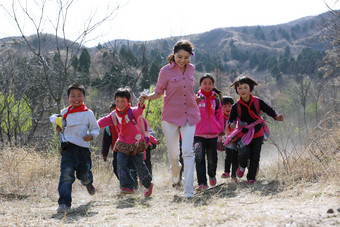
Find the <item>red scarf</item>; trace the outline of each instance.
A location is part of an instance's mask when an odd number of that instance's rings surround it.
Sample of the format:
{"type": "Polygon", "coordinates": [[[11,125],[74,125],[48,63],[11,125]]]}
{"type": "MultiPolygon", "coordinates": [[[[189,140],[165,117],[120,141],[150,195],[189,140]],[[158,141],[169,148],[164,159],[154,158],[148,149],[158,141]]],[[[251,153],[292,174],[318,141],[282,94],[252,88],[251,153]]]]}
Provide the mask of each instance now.
{"type": "Polygon", "coordinates": [[[202,90],[200,90],[203,95],[205,96],[206,100],[207,106],[206,106],[208,110],[208,118],[210,118],[211,114],[211,104],[210,100],[213,100],[217,97],[214,95],[212,95],[212,91],[208,92],[205,91],[201,89],[202,90]]]}
{"type": "Polygon", "coordinates": [[[224,114],[223,113],[223,117],[227,120],[225,121],[228,121],[229,116],[228,116],[224,114]]]}
{"type": "Polygon", "coordinates": [[[117,107],[116,108],[116,112],[118,116],[122,118],[122,128],[121,133],[123,133],[125,129],[126,122],[125,117],[127,113],[127,111],[131,106],[131,104],[129,104],[126,109],[122,110],[124,111],[119,111],[117,107]]]}
{"type": "Polygon", "coordinates": [[[72,106],[72,105],[69,106],[66,113],[65,112],[64,116],[65,121],[66,119],[68,115],[68,114],[78,112],[83,112],[88,111],[88,109],[83,102],[81,105],[72,109],[71,110],[72,106]]]}
{"type": "Polygon", "coordinates": [[[247,107],[249,115],[254,119],[256,120],[261,118],[250,109],[251,105],[254,101],[254,96],[253,98],[252,94],[250,94],[250,101],[248,106],[244,101],[243,102],[240,96],[239,100],[240,104],[241,104],[246,107],[247,107]]]}

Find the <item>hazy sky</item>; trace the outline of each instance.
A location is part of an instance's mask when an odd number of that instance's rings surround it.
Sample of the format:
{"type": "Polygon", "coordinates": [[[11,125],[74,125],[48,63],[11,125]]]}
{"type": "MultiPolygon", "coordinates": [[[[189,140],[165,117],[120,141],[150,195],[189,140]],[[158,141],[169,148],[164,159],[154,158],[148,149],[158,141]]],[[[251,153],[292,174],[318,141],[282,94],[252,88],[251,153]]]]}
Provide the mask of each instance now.
{"type": "MultiPolygon", "coordinates": [[[[91,33],[88,37],[86,44],[88,46],[92,46],[112,40],[116,39],[147,40],[205,32],[216,28],[225,27],[260,25],[274,25],[284,23],[307,16],[313,16],[328,11],[326,3],[333,9],[340,9],[340,3],[334,3],[338,0],[171,0],[169,1],[159,0],[74,0],[69,12],[68,16],[66,37],[72,40],[76,39],[83,27],[85,19],[94,14],[94,20],[105,14],[108,8],[115,8],[119,3],[121,7],[116,11],[114,19],[103,24],[91,33]]],[[[0,17],[1,23],[0,34],[0,38],[10,36],[16,36],[20,34],[14,22],[4,10],[4,8],[11,10],[11,6],[12,0],[0,0],[0,17]]],[[[42,22],[43,31],[49,33],[54,33],[55,29],[49,20],[55,21],[53,16],[56,14],[57,0],[48,0],[44,12],[45,18],[42,22]]],[[[41,0],[18,0],[24,3],[29,2],[26,6],[33,16],[33,19],[37,22],[42,10],[33,3],[43,1],[41,0]]],[[[25,24],[24,31],[27,36],[36,32],[31,25],[33,23],[27,18],[21,19],[21,23],[25,24]]],[[[19,18],[23,18],[20,10],[16,9],[19,18]]]]}

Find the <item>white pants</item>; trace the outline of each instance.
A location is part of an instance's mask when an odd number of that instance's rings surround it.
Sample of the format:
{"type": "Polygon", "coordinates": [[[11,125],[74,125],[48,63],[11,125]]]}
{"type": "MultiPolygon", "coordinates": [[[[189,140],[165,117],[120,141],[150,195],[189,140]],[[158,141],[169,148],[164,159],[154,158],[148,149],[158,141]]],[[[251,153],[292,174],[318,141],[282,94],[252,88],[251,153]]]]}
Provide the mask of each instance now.
{"type": "Polygon", "coordinates": [[[181,165],[179,161],[179,156],[180,152],[179,147],[179,138],[180,132],[182,139],[182,156],[184,164],[184,177],[183,181],[184,185],[184,195],[187,197],[193,197],[194,189],[193,190],[194,176],[194,168],[195,156],[193,150],[193,143],[195,130],[196,126],[190,126],[188,122],[183,126],[178,126],[174,124],[170,123],[166,121],[162,121],[162,128],[165,138],[166,143],[168,150],[168,156],[170,164],[170,168],[173,176],[177,177],[179,174],[181,169],[181,165]]]}

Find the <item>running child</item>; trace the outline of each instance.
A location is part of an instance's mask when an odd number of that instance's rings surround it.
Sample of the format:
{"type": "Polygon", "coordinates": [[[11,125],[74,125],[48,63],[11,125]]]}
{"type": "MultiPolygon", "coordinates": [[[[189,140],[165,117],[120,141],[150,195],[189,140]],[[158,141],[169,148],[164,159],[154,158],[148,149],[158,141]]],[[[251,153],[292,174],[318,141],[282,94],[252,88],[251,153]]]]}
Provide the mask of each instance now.
{"type": "Polygon", "coordinates": [[[236,171],[238,167],[238,155],[237,150],[226,147],[223,146],[223,144],[227,135],[229,135],[232,130],[228,127],[228,124],[227,124],[231,109],[234,102],[233,98],[229,96],[223,96],[221,101],[224,120],[224,131],[220,137],[219,135],[218,142],[219,147],[218,149],[225,152],[224,172],[221,176],[221,178],[228,178],[231,176],[231,179],[238,183],[238,181],[236,177],[236,171]],[[231,174],[230,173],[230,169],[232,166],[231,174]]]}
{"type": "Polygon", "coordinates": [[[233,87],[239,96],[239,100],[233,105],[228,122],[229,126],[232,130],[235,129],[226,139],[224,144],[228,147],[239,150],[238,151],[239,166],[236,172],[237,177],[242,178],[248,163],[248,159],[250,160],[247,177],[248,184],[255,184],[257,171],[259,165],[261,149],[263,142],[269,135],[269,131],[261,115],[261,111],[265,112],[269,116],[278,121],[283,121],[283,115],[278,113],[264,101],[260,98],[254,97],[251,93],[256,85],[258,85],[255,81],[248,76],[242,76],[237,78],[236,78],[231,87],[233,87]]]}
{"type": "Polygon", "coordinates": [[[201,121],[196,126],[194,141],[194,148],[196,169],[198,184],[197,191],[208,189],[206,173],[206,161],[205,156],[207,156],[207,166],[210,186],[216,186],[217,153],[217,140],[218,136],[223,130],[223,115],[220,100],[215,96],[221,94],[214,86],[215,81],[210,74],[206,74],[200,78],[200,89],[198,92],[199,97],[197,101],[201,116],[201,121]]]}
{"type": "Polygon", "coordinates": [[[58,212],[65,212],[70,209],[72,201],[71,193],[72,191],[72,185],[75,180],[75,171],[77,177],[81,182],[82,185],[86,186],[88,192],[91,196],[95,194],[95,189],[93,185],[93,176],[91,170],[92,165],[90,147],[89,142],[99,135],[99,128],[95,117],[92,111],[86,107],[84,103],[85,95],[85,88],[81,85],[77,84],[73,84],[68,87],[67,92],[68,100],[70,104],[68,108],[61,110],[62,122],[62,128],[57,126],[57,131],[61,132],[61,142],[62,148],[61,155],[60,176],[58,188],[59,196],[58,203],[59,205],[57,209],[58,212]]]}
{"type": "Polygon", "coordinates": [[[142,185],[146,188],[144,192],[144,197],[149,197],[152,193],[153,186],[152,182],[152,178],[143,160],[143,154],[147,145],[143,134],[139,128],[137,119],[143,112],[145,107],[144,103],[144,99],[140,99],[137,107],[131,107],[131,98],[130,91],[126,88],[119,88],[115,93],[114,97],[116,104],[116,110],[110,113],[109,115],[98,120],[98,124],[100,128],[111,125],[115,125],[119,129],[118,139],[115,144],[114,149],[117,153],[117,169],[121,190],[121,194],[131,194],[135,193],[134,186],[135,182],[131,175],[128,165],[128,161],[131,160],[135,166],[139,177],[142,181],[142,185]]]}

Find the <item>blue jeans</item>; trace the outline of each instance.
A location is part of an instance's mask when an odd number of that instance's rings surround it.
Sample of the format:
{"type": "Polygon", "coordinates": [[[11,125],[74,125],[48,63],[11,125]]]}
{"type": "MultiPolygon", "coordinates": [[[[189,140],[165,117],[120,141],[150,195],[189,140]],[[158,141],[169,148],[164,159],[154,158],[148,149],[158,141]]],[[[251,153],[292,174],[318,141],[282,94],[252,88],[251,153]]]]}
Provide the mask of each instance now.
{"type": "Polygon", "coordinates": [[[83,185],[87,185],[93,183],[93,176],[91,170],[92,164],[91,157],[91,153],[89,149],[72,144],[69,144],[67,148],[61,152],[61,161],[60,170],[61,174],[60,176],[58,188],[59,196],[58,204],[66,204],[67,206],[71,206],[72,200],[71,194],[72,190],[72,185],[75,180],[75,171],[76,173],[76,177],[80,180],[83,185]]]}
{"type": "Polygon", "coordinates": [[[208,174],[210,178],[214,178],[216,176],[217,162],[217,137],[208,139],[206,138],[194,136],[194,151],[195,155],[196,171],[197,175],[198,185],[207,185],[206,168],[206,162],[205,155],[207,155],[208,169],[208,174]]]}
{"type": "Polygon", "coordinates": [[[151,186],[152,177],[149,172],[143,160],[143,153],[137,154],[133,156],[129,156],[124,153],[118,151],[117,156],[117,166],[118,174],[120,182],[120,187],[123,188],[123,187],[127,188],[132,189],[135,187],[135,183],[136,183],[131,174],[129,166],[129,161],[133,163],[135,166],[139,177],[144,187],[147,188],[151,186]]]}

